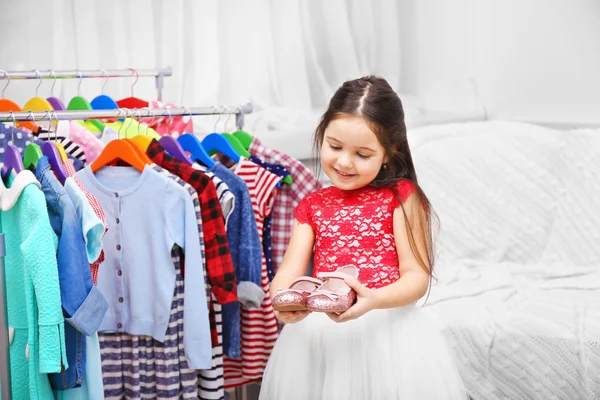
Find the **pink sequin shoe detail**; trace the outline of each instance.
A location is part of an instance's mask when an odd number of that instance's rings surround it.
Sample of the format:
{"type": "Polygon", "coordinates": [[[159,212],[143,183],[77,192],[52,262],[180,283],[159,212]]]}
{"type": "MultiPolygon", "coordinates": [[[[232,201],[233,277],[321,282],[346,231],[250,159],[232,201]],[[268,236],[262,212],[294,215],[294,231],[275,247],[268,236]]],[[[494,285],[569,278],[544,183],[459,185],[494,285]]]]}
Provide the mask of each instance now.
{"type": "Polygon", "coordinates": [[[311,311],[320,312],[335,312],[340,313],[349,309],[354,303],[356,299],[356,292],[344,283],[344,278],[352,277],[358,280],[358,269],[352,265],[347,265],[337,269],[335,272],[318,274],[318,278],[323,279],[324,283],[315,291],[309,295],[305,306],[311,311]]]}
{"type": "Polygon", "coordinates": [[[306,276],[303,276],[296,279],[292,284],[289,289],[282,289],[273,297],[272,302],[274,310],[279,311],[301,311],[306,310],[306,303],[308,295],[316,290],[316,288],[324,284],[321,280],[306,276]]]}

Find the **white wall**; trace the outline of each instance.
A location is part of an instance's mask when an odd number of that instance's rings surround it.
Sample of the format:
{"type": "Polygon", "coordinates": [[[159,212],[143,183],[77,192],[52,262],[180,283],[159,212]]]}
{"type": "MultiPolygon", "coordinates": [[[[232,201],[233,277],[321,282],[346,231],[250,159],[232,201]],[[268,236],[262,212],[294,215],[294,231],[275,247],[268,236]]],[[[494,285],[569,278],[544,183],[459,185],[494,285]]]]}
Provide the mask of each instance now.
{"type": "MultiPolygon", "coordinates": [[[[381,37],[365,33],[369,29],[352,29],[354,46],[369,48],[362,53],[369,55],[378,70],[385,71],[410,106],[416,103],[439,114],[433,121],[444,120],[447,114],[455,114],[464,118],[496,118],[579,125],[600,124],[600,0],[396,0],[397,17],[379,21],[388,27],[397,21],[397,29],[386,30],[388,36],[399,35],[400,41],[385,42],[393,60],[400,59],[400,68],[387,57],[375,57],[373,51],[383,46],[381,37]],[[393,72],[398,69],[399,79],[393,72]]],[[[196,43],[208,33],[200,30],[178,31],[178,17],[168,4],[182,3],[165,3],[148,19],[135,19],[143,10],[143,1],[132,3],[99,25],[108,27],[105,33],[86,30],[91,21],[76,19],[76,27],[66,24],[80,7],[90,11],[86,18],[95,18],[103,8],[116,9],[116,1],[81,0],[71,4],[70,0],[60,0],[56,2],[0,0],[0,31],[4,39],[0,43],[0,69],[93,68],[99,66],[110,52],[118,55],[119,65],[101,65],[107,68],[127,66],[150,67],[174,63],[177,67],[173,77],[166,79],[166,98],[179,97],[194,87],[195,93],[207,93],[207,98],[219,88],[213,76],[218,72],[203,70],[210,55],[186,52],[182,59],[169,56],[174,43],[182,42],[189,51],[206,48],[196,43]],[[145,34],[151,22],[168,26],[171,33],[157,38],[145,34]],[[66,36],[88,41],[94,45],[74,53],[71,45],[64,40],[66,36]],[[128,40],[140,32],[148,40],[128,40]],[[123,37],[112,31],[126,25],[123,37]],[[59,15],[60,4],[68,15],[59,15]],[[189,71],[192,59],[197,67],[189,71]]],[[[6,94],[21,104],[34,94],[36,81],[12,83],[6,94]]],[[[325,24],[340,16],[334,11],[345,1],[341,0],[328,8],[306,7],[305,13],[316,13],[325,24]]],[[[123,97],[128,96],[132,79],[110,80],[106,92],[123,97]]],[[[184,2],[189,25],[199,27],[206,25],[199,16],[202,10],[184,2]]],[[[136,87],[136,95],[149,98],[155,95],[153,80],[145,78],[136,87]]],[[[68,98],[76,93],[77,81],[58,81],[57,92],[68,98]]],[[[100,80],[85,80],[81,92],[90,98],[98,94],[101,84],[100,80]]],[[[271,17],[286,22],[293,16],[277,17],[287,11],[294,13],[295,8],[280,6],[273,10],[271,17]]],[[[304,131],[308,136],[314,127],[312,115],[293,132],[304,131]]],[[[225,26],[233,20],[233,14],[222,9],[218,26],[225,26]]],[[[342,49],[347,41],[330,39],[328,52],[342,49]]],[[[45,81],[39,94],[48,95],[51,82],[45,81]]],[[[348,0],[352,10],[364,3],[348,0]]],[[[236,10],[235,0],[222,4],[236,10]]],[[[332,54],[330,59],[345,60],[344,56],[332,54]]],[[[275,23],[274,32],[284,29],[275,23]]],[[[381,0],[388,6],[394,0],[381,0]]],[[[298,106],[291,101],[289,108],[298,106]]]]}
{"type": "Polygon", "coordinates": [[[402,44],[402,86],[404,91],[419,98],[422,102],[434,108],[467,112],[485,109],[489,117],[554,123],[600,124],[600,0],[409,0],[400,2],[400,21],[402,44]]]}

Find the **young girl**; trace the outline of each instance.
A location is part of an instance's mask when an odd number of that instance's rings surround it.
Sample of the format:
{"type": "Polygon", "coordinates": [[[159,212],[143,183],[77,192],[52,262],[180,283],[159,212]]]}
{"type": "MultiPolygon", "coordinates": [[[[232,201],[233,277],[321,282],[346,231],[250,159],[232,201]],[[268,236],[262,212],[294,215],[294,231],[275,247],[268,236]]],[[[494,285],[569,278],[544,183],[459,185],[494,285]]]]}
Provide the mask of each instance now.
{"type": "MultiPolygon", "coordinates": [[[[314,277],[320,277],[347,265],[356,266],[359,279],[347,278],[343,282],[356,292],[356,301],[346,312],[281,311],[276,313],[279,320],[286,324],[271,355],[263,377],[260,400],[450,400],[467,398],[461,379],[449,348],[425,309],[418,308],[413,304],[426,294],[432,277],[433,255],[430,221],[431,207],[418,183],[407,139],[402,103],[385,79],[369,76],[344,83],[335,94],[315,133],[315,149],[320,152],[321,166],[334,185],[305,196],[296,209],[292,237],[283,261],[271,285],[272,298],[304,274],[314,247],[314,277]]],[[[321,295],[325,303],[342,298],[330,290],[321,295]]]]}

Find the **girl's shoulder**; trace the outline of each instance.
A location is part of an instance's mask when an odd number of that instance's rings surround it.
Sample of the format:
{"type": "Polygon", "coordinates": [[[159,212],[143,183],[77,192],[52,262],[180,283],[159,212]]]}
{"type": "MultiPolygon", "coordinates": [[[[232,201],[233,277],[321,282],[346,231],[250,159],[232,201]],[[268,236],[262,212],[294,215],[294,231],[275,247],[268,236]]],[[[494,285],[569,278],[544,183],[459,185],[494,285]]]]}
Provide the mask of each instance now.
{"type": "Polygon", "coordinates": [[[339,196],[339,189],[335,188],[335,186],[328,186],[312,192],[306,195],[301,201],[313,204],[314,203],[321,203],[330,199],[335,198],[339,196]]]}

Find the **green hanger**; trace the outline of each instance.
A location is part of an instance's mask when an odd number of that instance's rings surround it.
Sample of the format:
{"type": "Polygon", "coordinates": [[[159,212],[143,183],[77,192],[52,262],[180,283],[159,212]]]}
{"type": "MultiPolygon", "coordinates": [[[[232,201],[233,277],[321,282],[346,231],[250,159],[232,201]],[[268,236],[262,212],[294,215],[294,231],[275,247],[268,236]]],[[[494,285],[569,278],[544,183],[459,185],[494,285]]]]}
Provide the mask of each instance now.
{"type": "MultiPolygon", "coordinates": [[[[238,141],[243,148],[247,150],[250,146],[253,140],[253,136],[250,134],[242,130],[238,130],[232,134],[228,134],[238,141]]],[[[283,183],[292,184],[293,180],[291,174],[285,177],[282,181],[283,183]]]]}
{"type": "Polygon", "coordinates": [[[237,138],[238,140],[246,150],[248,150],[253,140],[253,136],[246,132],[242,130],[239,130],[235,132],[234,131],[233,136],[237,138]]]}
{"type": "MultiPolygon", "coordinates": [[[[76,96],[72,98],[67,107],[67,110],[93,110],[91,105],[84,97],[76,96]]],[[[89,120],[90,124],[91,123],[102,132],[104,131],[105,125],[98,120],[89,120]]]]}
{"type": "MultiPolygon", "coordinates": [[[[253,140],[253,136],[250,134],[242,130],[239,130],[230,135],[236,139],[244,149],[248,150],[253,140]]],[[[293,180],[291,174],[285,177],[282,181],[283,183],[292,184],[293,180]]]]}
{"type": "Polygon", "coordinates": [[[31,143],[26,146],[23,157],[23,162],[24,168],[29,169],[31,166],[36,167],[39,160],[43,155],[42,151],[39,145],[31,143]]]}
{"type": "Polygon", "coordinates": [[[293,179],[290,173],[289,175],[285,176],[283,180],[281,181],[284,183],[290,184],[290,186],[293,182],[293,179]]]}
{"type": "Polygon", "coordinates": [[[246,158],[250,158],[251,154],[248,152],[247,148],[244,148],[244,147],[236,137],[229,133],[222,133],[221,135],[225,137],[230,143],[235,150],[242,156],[246,158]]]}

